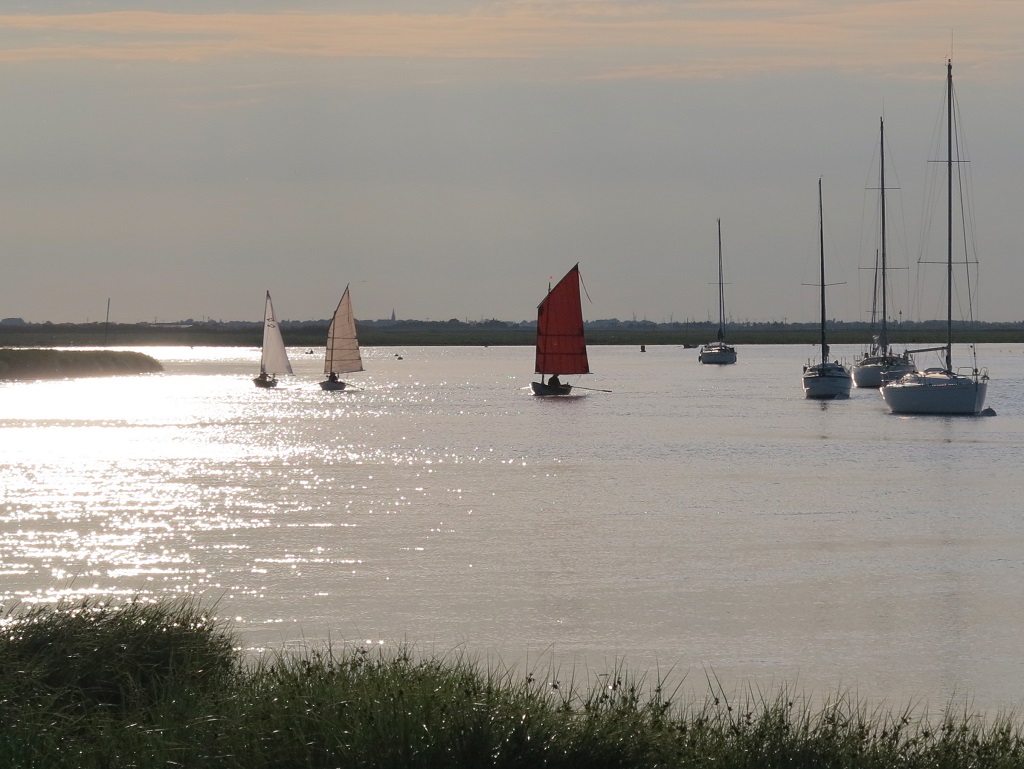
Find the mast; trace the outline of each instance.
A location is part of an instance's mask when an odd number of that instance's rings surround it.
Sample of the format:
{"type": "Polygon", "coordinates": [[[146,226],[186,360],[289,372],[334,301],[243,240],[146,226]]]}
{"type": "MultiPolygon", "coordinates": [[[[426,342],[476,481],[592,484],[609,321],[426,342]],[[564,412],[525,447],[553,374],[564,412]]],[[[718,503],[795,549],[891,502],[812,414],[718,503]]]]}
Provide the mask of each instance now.
{"type": "Polygon", "coordinates": [[[889,355],[889,344],[887,334],[887,286],[886,218],[885,188],[884,151],[884,118],[880,118],[880,175],[881,233],[881,283],[882,305],[882,319],[878,345],[881,349],[883,355],[889,355]]]}
{"type": "Polygon", "coordinates": [[[718,262],[719,274],[718,278],[719,290],[720,323],[717,337],[719,342],[724,341],[724,324],[725,320],[724,305],[724,288],[723,277],[722,254],[721,225],[721,220],[719,217],[717,221],[718,227],[718,262]]]}
{"type": "Polygon", "coordinates": [[[104,325],[103,346],[107,347],[109,323],[110,307],[111,300],[108,297],[107,303],[105,324],[104,325]]]}
{"type": "Polygon", "coordinates": [[[951,352],[952,344],[952,303],[953,281],[953,260],[952,256],[953,242],[953,197],[952,184],[953,176],[952,172],[953,164],[953,104],[952,67],[951,59],[947,59],[947,66],[947,339],[945,361],[947,371],[952,372],[951,352]]]}
{"type": "Polygon", "coordinates": [[[270,336],[270,325],[273,319],[273,312],[271,298],[268,289],[266,292],[265,307],[264,326],[263,341],[261,349],[260,374],[267,374],[266,361],[267,353],[270,336]]]}
{"type": "Polygon", "coordinates": [[[823,232],[822,180],[819,176],[819,235],[820,257],[820,299],[821,321],[821,363],[824,364],[828,361],[829,349],[826,340],[825,326],[826,322],[825,293],[824,241],[823,232]]]}

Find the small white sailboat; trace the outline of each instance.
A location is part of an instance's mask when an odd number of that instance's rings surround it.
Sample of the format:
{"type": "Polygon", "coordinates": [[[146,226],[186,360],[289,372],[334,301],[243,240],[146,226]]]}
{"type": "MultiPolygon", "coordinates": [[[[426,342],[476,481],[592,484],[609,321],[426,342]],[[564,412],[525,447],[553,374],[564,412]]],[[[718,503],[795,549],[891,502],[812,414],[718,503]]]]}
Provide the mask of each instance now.
{"type": "Polygon", "coordinates": [[[346,389],[347,383],[340,379],[339,374],[364,371],[358,341],[348,285],[347,285],[337,306],[328,331],[325,356],[324,373],[327,378],[319,384],[322,389],[328,391],[339,391],[346,389]]]}
{"type": "Polygon", "coordinates": [[[255,386],[263,388],[275,388],[278,382],[276,374],[293,374],[278,323],[275,316],[269,290],[266,295],[262,350],[260,366],[260,374],[253,379],[255,386]]]}
{"type": "Polygon", "coordinates": [[[724,292],[722,257],[721,221],[719,217],[718,222],[718,288],[719,310],[719,326],[716,341],[705,344],[700,350],[698,358],[699,362],[705,364],[732,364],[737,362],[737,354],[735,348],[725,342],[724,327],[725,323],[724,292]]]}
{"type": "Polygon", "coordinates": [[[849,370],[838,362],[830,360],[830,353],[826,337],[825,279],[822,194],[821,178],[819,178],[818,190],[819,194],[820,289],[820,308],[821,358],[818,364],[808,364],[803,367],[802,385],[806,398],[823,400],[844,399],[849,397],[852,384],[852,378],[849,370]]]}
{"type": "Polygon", "coordinates": [[[893,413],[902,414],[975,415],[983,411],[987,392],[988,376],[987,370],[979,370],[976,363],[962,372],[954,371],[952,361],[952,333],[954,197],[954,161],[954,112],[952,64],[947,60],[946,116],[947,120],[947,255],[946,263],[947,283],[947,340],[944,346],[910,351],[917,353],[939,350],[944,352],[944,366],[908,374],[881,387],[881,395],[893,413]]]}
{"type": "Polygon", "coordinates": [[[544,396],[570,395],[573,385],[559,381],[559,375],[590,373],[584,331],[581,302],[579,269],[577,264],[551,289],[538,306],[535,366],[535,373],[541,374],[541,382],[531,382],[533,395],[544,396]]]}
{"type": "Polygon", "coordinates": [[[881,297],[881,318],[878,334],[873,336],[871,345],[863,355],[856,359],[851,372],[855,386],[859,388],[879,388],[886,382],[897,379],[915,370],[914,362],[907,352],[896,353],[889,344],[887,319],[888,299],[885,180],[884,147],[884,119],[880,119],[880,172],[880,250],[876,258],[875,281],[872,311],[872,323],[874,323],[875,302],[881,297]]]}

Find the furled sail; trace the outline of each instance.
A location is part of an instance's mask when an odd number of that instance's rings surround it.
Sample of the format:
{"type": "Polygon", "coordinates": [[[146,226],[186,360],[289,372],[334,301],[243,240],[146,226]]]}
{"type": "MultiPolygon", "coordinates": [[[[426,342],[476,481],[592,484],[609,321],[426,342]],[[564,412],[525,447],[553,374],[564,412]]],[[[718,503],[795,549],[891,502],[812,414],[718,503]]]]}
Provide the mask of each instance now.
{"type": "Polygon", "coordinates": [[[589,370],[581,305],[579,268],[577,264],[552,288],[538,307],[535,373],[542,374],[587,374],[589,370]]]}
{"type": "Polygon", "coordinates": [[[363,367],[357,337],[349,290],[347,286],[337,307],[328,331],[324,371],[325,375],[362,371],[363,367]]]}

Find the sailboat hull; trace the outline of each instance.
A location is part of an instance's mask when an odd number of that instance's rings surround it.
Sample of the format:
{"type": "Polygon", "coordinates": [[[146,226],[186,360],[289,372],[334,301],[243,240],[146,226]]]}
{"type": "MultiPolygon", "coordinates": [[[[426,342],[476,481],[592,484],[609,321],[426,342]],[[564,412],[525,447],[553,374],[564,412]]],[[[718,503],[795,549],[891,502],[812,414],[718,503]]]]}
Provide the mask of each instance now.
{"type": "Polygon", "coordinates": [[[963,376],[943,370],[930,370],[906,375],[897,381],[884,385],[881,389],[881,395],[893,414],[967,415],[977,415],[983,410],[987,391],[987,377],[963,376]]]}
{"type": "Polygon", "coordinates": [[[876,355],[863,357],[855,363],[851,371],[854,385],[858,388],[867,388],[876,389],[888,383],[899,379],[905,375],[915,371],[915,367],[908,357],[895,355],[876,355]]]}
{"type": "Polygon", "coordinates": [[[339,380],[327,380],[320,382],[320,387],[325,391],[342,391],[347,387],[347,383],[339,380]]]}
{"type": "Polygon", "coordinates": [[[841,364],[831,363],[811,365],[804,368],[802,382],[805,398],[821,400],[848,399],[850,394],[852,383],[852,378],[849,371],[841,364]]]}
{"type": "Polygon", "coordinates": [[[703,364],[713,364],[724,365],[737,363],[737,354],[734,347],[721,343],[710,343],[701,348],[698,358],[699,362],[703,364]]]}
{"type": "Polygon", "coordinates": [[[531,382],[532,393],[537,396],[560,396],[569,395],[573,389],[572,385],[564,384],[553,386],[543,383],[542,382],[531,382]]]}
{"type": "Polygon", "coordinates": [[[276,378],[264,376],[261,375],[253,378],[253,383],[259,388],[269,389],[277,386],[278,382],[276,378]]]}

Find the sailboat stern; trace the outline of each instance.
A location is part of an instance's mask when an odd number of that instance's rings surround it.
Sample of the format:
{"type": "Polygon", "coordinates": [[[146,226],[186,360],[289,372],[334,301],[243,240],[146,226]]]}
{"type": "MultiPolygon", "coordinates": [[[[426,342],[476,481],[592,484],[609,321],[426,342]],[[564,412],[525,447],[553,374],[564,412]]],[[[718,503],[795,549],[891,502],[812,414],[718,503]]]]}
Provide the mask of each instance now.
{"type": "Polygon", "coordinates": [[[944,415],[977,415],[983,411],[987,393],[988,375],[983,372],[964,375],[940,369],[930,369],[923,372],[912,373],[881,387],[881,395],[893,414],[944,415]]]}
{"type": "Polygon", "coordinates": [[[735,348],[720,341],[709,343],[703,346],[700,351],[698,357],[699,362],[703,364],[712,364],[725,365],[737,363],[737,354],[735,348]]]}
{"type": "Polygon", "coordinates": [[[855,387],[863,389],[875,389],[915,371],[914,362],[906,355],[866,355],[855,362],[851,372],[855,387]]]}
{"type": "Polygon", "coordinates": [[[849,398],[852,385],[852,378],[848,369],[838,363],[832,362],[828,362],[805,366],[803,373],[802,382],[805,398],[820,400],[826,400],[845,399],[849,398]]]}

